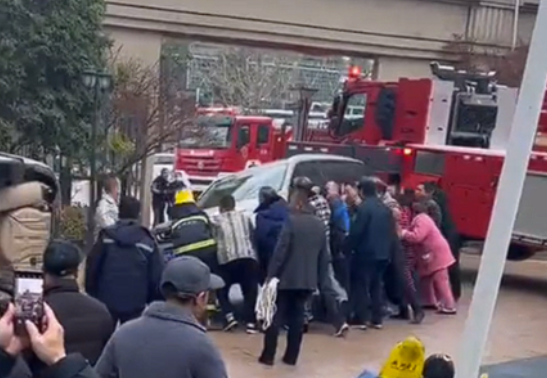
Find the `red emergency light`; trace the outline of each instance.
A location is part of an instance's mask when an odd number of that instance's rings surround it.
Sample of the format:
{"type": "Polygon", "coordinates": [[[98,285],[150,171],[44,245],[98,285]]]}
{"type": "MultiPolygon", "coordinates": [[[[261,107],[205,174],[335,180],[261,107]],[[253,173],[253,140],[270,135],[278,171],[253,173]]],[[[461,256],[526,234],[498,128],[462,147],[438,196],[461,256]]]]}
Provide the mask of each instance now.
{"type": "Polygon", "coordinates": [[[409,156],[413,154],[413,150],[410,148],[405,148],[403,149],[397,149],[395,150],[395,154],[401,156],[401,155],[405,156],[409,156]]]}
{"type": "Polygon", "coordinates": [[[362,72],[360,67],[358,66],[350,66],[349,68],[348,77],[351,79],[355,79],[361,77],[362,72]]]}

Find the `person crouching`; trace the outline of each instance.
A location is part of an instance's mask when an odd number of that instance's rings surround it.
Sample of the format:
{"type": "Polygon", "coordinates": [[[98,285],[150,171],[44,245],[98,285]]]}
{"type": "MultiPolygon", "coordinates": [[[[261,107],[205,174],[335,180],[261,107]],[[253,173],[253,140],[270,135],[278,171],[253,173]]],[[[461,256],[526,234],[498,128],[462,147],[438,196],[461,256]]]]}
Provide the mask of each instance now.
{"type": "Polygon", "coordinates": [[[215,273],[218,267],[217,250],[216,241],[213,234],[213,226],[207,214],[196,205],[192,192],[186,188],[182,188],[175,194],[174,205],[169,209],[168,214],[172,221],[171,230],[171,241],[173,245],[173,255],[176,257],[184,255],[194,256],[202,261],[215,273]]]}
{"type": "Polygon", "coordinates": [[[416,215],[412,221],[409,229],[402,232],[402,238],[408,242],[416,246],[417,254],[417,269],[420,276],[420,280],[425,298],[428,305],[433,305],[437,307],[439,313],[446,314],[456,314],[455,300],[452,292],[449,279],[448,269],[455,261],[447,241],[443,236],[433,220],[427,213],[427,203],[423,201],[413,203],[413,209],[416,215]]]}
{"type": "Polygon", "coordinates": [[[219,265],[219,274],[223,279],[226,285],[218,292],[217,297],[226,322],[224,330],[229,331],[238,325],[234,315],[233,307],[229,298],[229,292],[232,284],[239,284],[243,295],[244,305],[243,317],[246,324],[247,333],[257,333],[254,309],[258,295],[259,273],[259,268],[256,253],[252,241],[253,226],[250,216],[243,212],[235,209],[235,200],[233,196],[228,195],[220,199],[220,213],[211,219],[216,228],[217,244],[217,253],[219,265]]]}

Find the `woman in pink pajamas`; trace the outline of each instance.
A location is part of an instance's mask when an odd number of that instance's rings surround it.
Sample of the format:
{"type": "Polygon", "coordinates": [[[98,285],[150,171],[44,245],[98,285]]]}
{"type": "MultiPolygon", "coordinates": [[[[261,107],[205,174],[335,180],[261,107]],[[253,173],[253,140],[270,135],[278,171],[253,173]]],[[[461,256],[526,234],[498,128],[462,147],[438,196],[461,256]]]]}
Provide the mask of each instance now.
{"type": "Polygon", "coordinates": [[[409,243],[415,245],[417,271],[420,277],[420,281],[426,305],[432,305],[437,307],[439,313],[446,314],[455,314],[456,310],[455,301],[451,290],[448,273],[448,269],[455,261],[450,249],[450,247],[433,220],[427,214],[427,204],[423,202],[414,202],[413,209],[416,214],[407,230],[403,230],[402,234],[402,238],[409,243]]]}

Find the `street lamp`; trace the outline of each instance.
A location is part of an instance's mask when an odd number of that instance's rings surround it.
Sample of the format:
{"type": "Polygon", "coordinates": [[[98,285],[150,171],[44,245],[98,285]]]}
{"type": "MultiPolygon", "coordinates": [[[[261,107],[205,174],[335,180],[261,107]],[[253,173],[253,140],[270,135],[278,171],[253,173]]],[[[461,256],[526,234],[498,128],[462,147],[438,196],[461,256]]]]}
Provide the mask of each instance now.
{"type": "Polygon", "coordinates": [[[93,110],[92,115],[89,162],[90,170],[90,174],[89,181],[90,185],[89,204],[87,219],[87,225],[86,246],[91,247],[93,243],[94,233],[94,226],[95,206],[97,199],[97,155],[96,151],[97,143],[97,133],[101,119],[100,115],[101,111],[102,100],[105,94],[111,89],[112,81],[111,75],[103,71],[87,70],[82,73],[82,81],[85,87],[92,91],[93,110]]]}

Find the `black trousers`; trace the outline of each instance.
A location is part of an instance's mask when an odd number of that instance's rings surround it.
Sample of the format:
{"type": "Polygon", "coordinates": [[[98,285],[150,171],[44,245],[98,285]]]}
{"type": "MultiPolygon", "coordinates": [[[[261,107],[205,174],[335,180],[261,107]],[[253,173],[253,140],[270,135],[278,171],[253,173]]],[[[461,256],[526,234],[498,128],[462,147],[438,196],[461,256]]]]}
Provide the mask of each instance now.
{"type": "Polygon", "coordinates": [[[388,261],[381,260],[379,261],[355,262],[352,274],[352,307],[359,323],[364,324],[371,322],[374,324],[382,324],[383,320],[383,280],[386,269],[388,265],[388,261]]]}
{"type": "Polygon", "coordinates": [[[217,296],[222,312],[225,317],[229,314],[233,314],[234,310],[229,298],[229,293],[230,289],[233,284],[239,284],[243,295],[244,304],[243,313],[243,320],[247,323],[255,323],[255,307],[258,294],[259,275],[258,262],[251,258],[246,258],[232,261],[226,264],[218,266],[218,272],[225,282],[225,286],[217,292],[217,296]]]}
{"type": "Polygon", "coordinates": [[[460,257],[460,252],[461,244],[459,241],[459,237],[458,240],[455,240],[450,243],[451,250],[454,257],[456,261],[452,266],[450,266],[448,270],[450,283],[453,295],[455,300],[458,301],[461,296],[461,280],[460,257]]]}
{"type": "Polygon", "coordinates": [[[260,359],[262,362],[273,363],[277,348],[280,327],[286,324],[288,328],[287,335],[287,344],[285,353],[283,359],[285,363],[293,365],[297,362],[300,352],[304,328],[305,304],[311,294],[311,291],[305,290],[279,290],[277,296],[277,310],[271,326],[265,331],[264,340],[264,347],[260,359]]]}
{"type": "Polygon", "coordinates": [[[399,307],[401,317],[408,317],[408,306],[410,305],[415,316],[423,311],[420,300],[420,296],[416,285],[414,272],[410,271],[411,268],[407,261],[400,244],[397,245],[398,250],[395,252],[392,260],[388,266],[384,277],[386,292],[388,299],[399,307]]]}
{"type": "Polygon", "coordinates": [[[124,323],[137,318],[141,316],[143,310],[136,311],[132,312],[122,312],[114,311],[109,309],[109,311],[114,323],[114,325],[120,325],[124,324],[124,323]]]}
{"type": "Polygon", "coordinates": [[[166,203],[156,204],[158,203],[154,204],[153,203],[154,226],[166,222],[165,213],[166,203]]]}
{"type": "Polygon", "coordinates": [[[212,246],[193,251],[184,253],[183,255],[196,257],[206,264],[210,268],[211,272],[217,274],[218,272],[218,267],[217,246],[212,246]]]}

